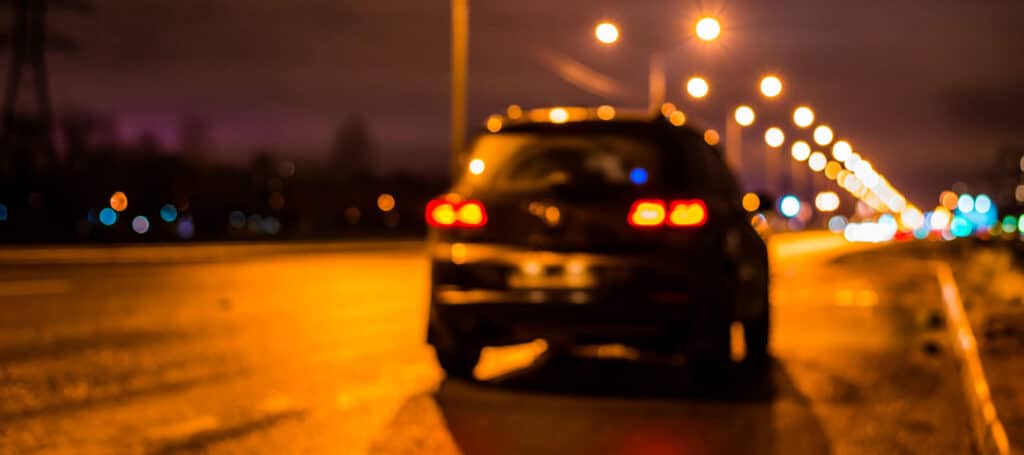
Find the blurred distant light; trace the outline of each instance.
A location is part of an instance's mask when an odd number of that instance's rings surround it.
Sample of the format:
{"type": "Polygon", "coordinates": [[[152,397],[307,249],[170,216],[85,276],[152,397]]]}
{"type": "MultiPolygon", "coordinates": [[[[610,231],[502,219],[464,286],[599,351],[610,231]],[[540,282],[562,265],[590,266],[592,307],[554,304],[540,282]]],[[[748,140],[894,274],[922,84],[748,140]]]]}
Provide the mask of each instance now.
{"type": "Polygon", "coordinates": [[[564,108],[554,108],[549,111],[549,119],[552,123],[561,124],[567,122],[569,119],[569,112],[564,108]]]}
{"type": "Polygon", "coordinates": [[[950,232],[955,236],[959,238],[968,237],[973,230],[973,226],[969,220],[961,216],[957,215],[953,219],[950,224],[950,232]]]}
{"type": "Polygon", "coordinates": [[[816,172],[820,172],[824,170],[827,164],[827,157],[821,152],[816,151],[811,154],[808,160],[808,165],[810,169],[816,172]]]}
{"type": "Polygon", "coordinates": [[[704,139],[707,144],[713,146],[718,145],[720,141],[720,135],[716,130],[712,129],[707,129],[704,134],[704,139]]]}
{"type": "Polygon", "coordinates": [[[290,160],[285,160],[280,162],[278,167],[278,171],[281,177],[293,177],[296,170],[296,166],[294,162],[290,160]]]}
{"type": "Polygon", "coordinates": [[[946,229],[951,221],[952,215],[950,211],[944,207],[938,207],[932,214],[930,222],[932,230],[940,231],[946,229]]]}
{"type": "Polygon", "coordinates": [[[1019,165],[1021,172],[1024,173],[1024,155],[1022,155],[1019,165]]]}
{"type": "Polygon", "coordinates": [[[765,143],[771,147],[776,148],[780,147],[784,144],[785,140],[785,134],[780,128],[776,127],[769,127],[765,132],[765,143]]]}
{"type": "Polygon", "coordinates": [[[721,25],[717,19],[710,17],[703,17],[695,24],[695,30],[697,37],[703,41],[713,41],[719,37],[721,32],[721,25]]]}
{"type": "Polygon", "coordinates": [[[838,209],[840,205],[840,199],[837,193],[830,191],[825,191],[817,194],[815,198],[815,207],[822,212],[832,212],[838,209]]]}
{"type": "Polygon", "coordinates": [[[2,204],[0,204],[0,222],[2,222],[7,221],[8,217],[8,209],[6,205],[2,204]]]}
{"type": "Polygon", "coordinates": [[[958,197],[956,193],[947,190],[942,192],[939,199],[941,205],[949,210],[955,210],[958,205],[958,197]]]}
{"type": "Polygon", "coordinates": [[[844,237],[851,242],[866,242],[875,243],[888,241],[892,239],[897,232],[897,228],[890,215],[890,219],[880,218],[878,222],[848,223],[844,231],[844,237]]]}
{"type": "Polygon", "coordinates": [[[1015,192],[1015,198],[1018,203],[1024,203],[1024,184],[1021,184],[1016,187],[1015,192]]]}
{"type": "Polygon", "coordinates": [[[1015,233],[1018,229],[1018,223],[1020,222],[1016,217],[1011,215],[1007,215],[1002,221],[1002,230],[1007,233],[1015,233]]]}
{"type": "Polygon", "coordinates": [[[791,154],[793,158],[797,161],[802,162],[807,160],[810,156],[812,152],[811,146],[807,142],[803,141],[797,141],[792,144],[791,150],[791,154]]]}
{"type": "Polygon", "coordinates": [[[619,28],[611,22],[606,21],[598,24],[595,28],[595,36],[600,43],[607,44],[612,44],[618,41],[620,34],[619,28]]]}
{"type": "Polygon", "coordinates": [[[194,235],[195,230],[195,226],[193,221],[191,217],[186,216],[181,218],[178,223],[177,228],[177,233],[180,238],[185,239],[191,239],[194,235]]]}
{"type": "Polygon", "coordinates": [[[666,102],[661,105],[660,110],[663,116],[668,117],[674,112],[678,110],[676,105],[670,102],[666,102]]]}
{"type": "Polygon", "coordinates": [[[958,210],[963,213],[969,213],[974,211],[975,207],[975,203],[974,199],[971,195],[967,194],[963,194],[959,197],[957,206],[958,210]]]}
{"type": "Polygon", "coordinates": [[[285,200],[284,195],[277,191],[274,191],[268,198],[268,207],[275,210],[279,210],[285,207],[285,200]]]}
{"type": "Polygon", "coordinates": [[[500,132],[503,126],[503,118],[499,115],[491,115],[486,122],[486,127],[488,131],[492,133],[496,133],[500,132]]]}
{"type": "Polygon", "coordinates": [[[696,76],[689,79],[686,85],[687,92],[691,97],[698,98],[703,98],[707,96],[710,90],[710,85],[703,77],[696,76]]]}
{"type": "Polygon", "coordinates": [[[638,167],[632,169],[629,174],[630,181],[636,185],[642,185],[648,182],[649,176],[648,171],[644,168],[638,167]]]}
{"type": "Polygon", "coordinates": [[[774,75],[770,75],[761,79],[759,87],[763,96],[770,98],[774,98],[782,94],[783,86],[781,79],[774,75]]]}
{"type": "Polygon", "coordinates": [[[769,224],[765,215],[760,213],[756,213],[752,215],[750,220],[751,226],[755,228],[759,232],[763,232],[769,228],[769,224]]]}
{"type": "Polygon", "coordinates": [[[806,106],[801,106],[794,109],[793,118],[794,124],[800,128],[808,128],[814,123],[815,115],[812,109],[806,106]]]}
{"type": "Polygon", "coordinates": [[[687,119],[685,113],[678,110],[674,110],[668,114],[669,120],[671,124],[678,127],[685,125],[687,119]]]}
{"type": "Polygon", "coordinates": [[[176,207],[172,204],[166,204],[161,207],[160,214],[161,219],[166,222],[172,222],[176,220],[178,215],[178,211],[176,207]]]}
{"type": "Polygon", "coordinates": [[[920,210],[915,207],[908,207],[901,210],[900,217],[901,224],[911,230],[916,230],[925,225],[925,216],[920,210]]]}
{"type": "Polygon", "coordinates": [[[836,180],[841,172],[843,171],[842,165],[836,161],[829,161],[825,168],[825,174],[828,179],[832,180],[836,180]]]}
{"type": "Polygon", "coordinates": [[[248,218],[248,229],[252,232],[257,232],[261,231],[263,217],[259,214],[250,214],[248,218]]]}
{"type": "Polygon", "coordinates": [[[613,106],[607,105],[601,105],[596,110],[596,114],[599,119],[607,121],[614,119],[616,112],[613,106]]]}
{"type": "Polygon", "coordinates": [[[276,235],[280,232],[281,228],[281,223],[276,217],[270,216],[263,219],[262,225],[264,233],[271,235],[276,235]]]}
{"type": "Polygon", "coordinates": [[[847,218],[841,215],[837,215],[830,218],[828,222],[828,228],[831,232],[835,233],[839,233],[843,232],[848,222],[847,218]]]}
{"type": "Polygon", "coordinates": [[[1024,214],[1023,214],[1018,217],[1018,228],[1017,230],[1023,234],[1024,234],[1024,214]]]}
{"type": "Polygon", "coordinates": [[[779,211],[784,217],[791,218],[795,217],[801,212],[801,202],[795,195],[784,195],[779,202],[779,211]]]}
{"type": "Polygon", "coordinates": [[[508,118],[515,120],[521,118],[523,114],[522,108],[518,105],[513,104],[508,106],[506,110],[506,115],[507,113],[508,118]]]}
{"type": "Polygon", "coordinates": [[[835,142],[832,148],[832,156],[837,160],[841,162],[846,161],[853,152],[852,147],[849,142],[842,140],[835,142]]]}
{"type": "Polygon", "coordinates": [[[760,197],[756,194],[751,192],[744,195],[742,199],[742,205],[745,210],[749,212],[755,212],[759,210],[761,205],[761,201],[760,197]]]}
{"type": "Polygon", "coordinates": [[[110,226],[117,222],[118,217],[118,213],[113,209],[108,207],[101,210],[99,214],[99,219],[102,224],[106,226],[110,226]]]}
{"type": "Polygon", "coordinates": [[[143,234],[147,233],[150,227],[150,223],[147,217],[140,215],[135,217],[132,221],[132,230],[138,234],[143,234]]]}
{"type": "Polygon", "coordinates": [[[395,198],[391,194],[383,193],[378,196],[377,201],[377,205],[379,209],[383,212],[388,212],[392,211],[395,207],[396,203],[395,198]]]}
{"type": "Polygon", "coordinates": [[[112,209],[118,212],[121,212],[127,209],[128,204],[128,200],[124,192],[119,191],[112,194],[109,202],[112,209]]]}
{"type": "Polygon", "coordinates": [[[751,125],[755,122],[756,116],[754,110],[749,106],[744,105],[739,107],[735,110],[734,117],[736,123],[742,126],[746,127],[751,125]]]}
{"type": "Polygon", "coordinates": [[[231,227],[237,229],[241,229],[245,227],[246,221],[246,216],[243,212],[235,210],[237,211],[232,211],[229,215],[229,223],[231,227]]]}
{"type": "Polygon", "coordinates": [[[481,175],[485,171],[486,167],[485,163],[482,159],[476,158],[471,160],[469,164],[469,170],[471,174],[476,175],[481,175]]]}
{"type": "Polygon", "coordinates": [[[985,214],[989,212],[992,208],[992,201],[988,195],[984,194],[981,194],[976,197],[974,206],[976,211],[981,214],[985,214]]]}
{"type": "Polygon", "coordinates": [[[856,169],[854,168],[859,164],[862,159],[858,153],[854,152],[844,161],[846,168],[852,171],[856,169]]]}
{"type": "Polygon", "coordinates": [[[813,134],[813,138],[816,143],[821,146],[826,146],[833,142],[834,134],[832,130],[829,126],[824,125],[820,125],[815,128],[813,134]]]}
{"type": "Polygon", "coordinates": [[[88,223],[94,225],[98,223],[99,223],[98,215],[98,211],[95,209],[89,209],[86,215],[86,219],[88,223]]]}

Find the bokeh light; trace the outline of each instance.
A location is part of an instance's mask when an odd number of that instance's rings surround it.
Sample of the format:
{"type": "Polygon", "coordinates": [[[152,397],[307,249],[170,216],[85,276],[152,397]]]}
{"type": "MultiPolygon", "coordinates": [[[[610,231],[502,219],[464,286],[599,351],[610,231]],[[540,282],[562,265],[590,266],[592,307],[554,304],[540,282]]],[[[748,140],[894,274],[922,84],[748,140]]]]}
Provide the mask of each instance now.
{"type": "Polygon", "coordinates": [[[629,175],[630,181],[636,185],[641,185],[646,184],[649,178],[649,174],[646,168],[638,167],[631,170],[629,175]]]}
{"type": "Polygon", "coordinates": [[[783,87],[782,81],[777,76],[769,75],[761,79],[759,87],[762,95],[769,98],[773,98],[777,97],[782,93],[783,87]]]}
{"type": "Polygon", "coordinates": [[[6,205],[2,204],[0,204],[0,222],[2,222],[7,221],[8,217],[8,209],[6,205]]]}
{"type": "Polygon", "coordinates": [[[749,106],[744,105],[739,107],[735,110],[734,117],[735,121],[740,125],[746,127],[751,125],[755,122],[756,116],[754,110],[749,106]]]}
{"type": "Polygon", "coordinates": [[[486,127],[489,132],[494,133],[498,133],[502,129],[504,121],[500,115],[491,115],[486,122],[486,127]]]}
{"type": "Polygon", "coordinates": [[[121,212],[127,209],[128,203],[127,195],[123,192],[119,191],[112,194],[109,202],[112,209],[118,212],[121,212]]]}
{"type": "Polygon", "coordinates": [[[108,207],[101,210],[99,214],[99,220],[103,225],[108,226],[115,224],[118,218],[118,213],[113,209],[108,207]]]}
{"type": "Polygon", "coordinates": [[[180,238],[185,239],[190,239],[194,236],[195,230],[195,225],[191,217],[185,216],[180,219],[177,226],[177,233],[180,238]]]}
{"type": "Polygon", "coordinates": [[[843,162],[847,160],[853,152],[852,146],[846,141],[840,140],[835,143],[832,148],[832,155],[837,161],[843,162]]]}
{"type": "Polygon", "coordinates": [[[829,126],[824,125],[820,125],[816,127],[813,133],[813,138],[816,143],[821,146],[826,146],[832,143],[834,138],[834,134],[832,130],[829,126]]]}
{"type": "Polygon", "coordinates": [[[620,36],[620,32],[617,26],[610,22],[605,21],[598,24],[595,28],[595,36],[601,43],[610,44],[617,42],[620,36]]]}
{"type": "Polygon", "coordinates": [[[785,141],[785,134],[780,128],[776,127],[771,127],[766,130],[764,138],[766,144],[773,148],[777,148],[782,146],[785,141]]]}
{"type": "Polygon", "coordinates": [[[712,129],[707,129],[704,134],[704,139],[707,144],[713,146],[718,145],[720,141],[720,135],[716,130],[712,129]]]}
{"type": "Polygon", "coordinates": [[[795,125],[801,128],[806,128],[812,125],[815,119],[815,115],[812,109],[806,106],[800,106],[795,109],[793,115],[793,120],[795,125]]]}
{"type": "Polygon", "coordinates": [[[806,161],[810,156],[812,152],[811,146],[807,142],[803,141],[797,141],[792,144],[791,150],[791,154],[794,159],[800,162],[806,161]]]}
{"type": "Polygon", "coordinates": [[[148,232],[150,227],[150,223],[147,217],[140,215],[135,217],[132,221],[132,230],[138,234],[144,234],[148,232]]]}
{"type": "Polygon", "coordinates": [[[468,167],[471,174],[476,175],[481,175],[485,171],[486,165],[482,159],[476,158],[471,160],[468,167]]]}
{"type": "Polygon", "coordinates": [[[521,106],[513,104],[514,105],[509,105],[507,109],[506,108],[506,113],[509,119],[517,120],[522,117],[523,113],[521,106]]]}
{"type": "Polygon", "coordinates": [[[840,205],[840,199],[837,193],[830,191],[826,191],[818,194],[815,198],[815,207],[822,212],[832,212],[838,209],[840,205]]]}
{"type": "Polygon", "coordinates": [[[668,116],[671,124],[678,127],[685,125],[687,119],[685,114],[681,111],[677,110],[673,110],[668,116]]]}
{"type": "Polygon", "coordinates": [[[387,193],[383,193],[378,196],[377,201],[377,205],[379,209],[383,212],[388,212],[392,211],[395,207],[396,203],[395,199],[392,195],[387,193]]]}
{"type": "Polygon", "coordinates": [[[820,172],[824,170],[827,164],[827,157],[821,152],[813,152],[808,159],[808,164],[811,170],[816,172],[820,172]]]}
{"type": "Polygon", "coordinates": [[[799,199],[794,195],[784,195],[779,202],[779,211],[781,215],[788,218],[792,218],[798,215],[800,212],[802,204],[799,199]]]}
{"type": "Polygon", "coordinates": [[[961,194],[958,200],[957,208],[960,212],[965,213],[969,213],[974,211],[975,207],[975,203],[974,199],[971,195],[967,194],[961,194]]]}
{"type": "Polygon", "coordinates": [[[567,122],[569,119],[569,112],[564,108],[554,108],[549,111],[549,119],[552,123],[561,124],[567,122]]]}
{"type": "Polygon", "coordinates": [[[703,77],[696,76],[689,79],[686,85],[686,91],[691,97],[698,98],[703,98],[707,96],[710,90],[709,84],[703,77]]]}
{"type": "Polygon", "coordinates": [[[176,220],[178,216],[178,211],[176,207],[172,204],[166,204],[161,207],[160,214],[161,219],[166,222],[172,222],[176,220]]]}
{"type": "Polygon", "coordinates": [[[703,17],[695,24],[695,30],[697,37],[703,41],[713,41],[719,37],[721,32],[721,25],[717,19],[710,17],[703,17]]]}
{"type": "Polygon", "coordinates": [[[930,221],[931,229],[938,231],[945,230],[951,221],[952,217],[951,211],[943,207],[937,207],[935,211],[932,214],[930,221]]]}
{"type": "Polygon", "coordinates": [[[742,199],[742,205],[745,210],[749,212],[754,212],[759,210],[761,205],[761,199],[757,194],[753,193],[746,193],[742,199]]]}
{"type": "Polygon", "coordinates": [[[848,223],[847,218],[841,215],[837,215],[830,218],[828,222],[828,228],[831,232],[836,233],[842,233],[846,227],[848,223]]]}
{"type": "Polygon", "coordinates": [[[955,215],[950,225],[950,231],[955,237],[962,238],[967,237],[973,232],[973,226],[970,221],[959,215],[955,215]]]}
{"type": "Polygon", "coordinates": [[[841,172],[843,171],[842,165],[836,161],[829,161],[826,165],[824,172],[826,177],[831,180],[836,180],[841,172]]]}
{"type": "Polygon", "coordinates": [[[958,197],[956,193],[947,190],[942,192],[939,199],[940,205],[950,210],[955,210],[958,205],[958,197]]]}
{"type": "Polygon", "coordinates": [[[607,105],[601,105],[596,110],[596,114],[599,119],[607,121],[615,118],[616,112],[613,106],[607,105]]]}
{"type": "Polygon", "coordinates": [[[981,194],[976,197],[975,201],[974,206],[975,211],[981,214],[987,214],[992,208],[992,200],[987,194],[981,194]]]}

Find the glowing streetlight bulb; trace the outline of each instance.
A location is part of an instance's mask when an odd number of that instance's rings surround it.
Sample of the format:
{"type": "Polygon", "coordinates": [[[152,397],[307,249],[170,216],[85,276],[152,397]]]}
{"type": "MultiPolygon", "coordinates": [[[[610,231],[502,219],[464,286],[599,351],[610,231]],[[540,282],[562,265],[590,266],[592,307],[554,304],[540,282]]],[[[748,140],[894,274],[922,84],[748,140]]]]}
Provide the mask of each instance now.
{"type": "Polygon", "coordinates": [[[785,135],[783,131],[779,128],[775,127],[771,127],[766,130],[765,135],[765,140],[766,144],[773,148],[777,148],[782,146],[785,141],[785,135]]]}
{"type": "Polygon", "coordinates": [[[755,120],[756,116],[754,110],[748,106],[744,105],[737,108],[734,115],[735,121],[740,125],[745,127],[753,124],[755,120]]]}
{"type": "Polygon", "coordinates": [[[760,83],[760,91],[765,97],[774,98],[780,95],[783,89],[782,81],[776,76],[767,76],[762,79],[760,83]]]}
{"type": "Polygon", "coordinates": [[[834,134],[831,128],[825,125],[821,125],[814,129],[813,136],[814,140],[818,145],[823,146],[827,146],[832,142],[834,138],[834,134]]]}
{"type": "Polygon", "coordinates": [[[797,161],[802,162],[806,160],[811,156],[812,150],[810,146],[807,142],[803,141],[797,141],[792,145],[791,150],[792,157],[797,161]]]}
{"type": "Polygon", "coordinates": [[[620,34],[618,27],[614,24],[610,22],[602,22],[595,27],[595,36],[601,43],[608,44],[612,44],[618,41],[620,34]]]}
{"type": "Polygon", "coordinates": [[[553,123],[559,124],[568,122],[569,116],[569,112],[564,108],[554,108],[549,111],[549,120],[553,123]]]}
{"type": "Polygon", "coordinates": [[[838,209],[840,205],[840,198],[835,192],[829,191],[818,193],[815,199],[815,205],[818,210],[822,212],[832,212],[838,209]]]}
{"type": "Polygon", "coordinates": [[[687,83],[687,91],[689,95],[695,98],[704,98],[709,92],[710,87],[707,81],[700,77],[691,77],[687,83]]]}
{"type": "Polygon", "coordinates": [[[721,25],[717,19],[710,17],[704,17],[697,22],[695,26],[696,35],[701,40],[710,42],[715,40],[720,36],[721,30],[721,25]]]}
{"type": "Polygon", "coordinates": [[[815,119],[815,115],[812,109],[806,106],[800,106],[794,110],[793,116],[793,120],[796,125],[801,128],[806,128],[812,125],[815,119]]]}

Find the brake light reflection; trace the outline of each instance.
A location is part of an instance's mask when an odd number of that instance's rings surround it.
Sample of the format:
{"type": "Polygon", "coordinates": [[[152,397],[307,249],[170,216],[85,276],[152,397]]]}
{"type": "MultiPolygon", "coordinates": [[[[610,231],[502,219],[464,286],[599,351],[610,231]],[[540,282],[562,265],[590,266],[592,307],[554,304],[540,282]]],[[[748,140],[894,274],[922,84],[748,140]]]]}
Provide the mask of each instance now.
{"type": "Polygon", "coordinates": [[[487,215],[484,206],[481,202],[472,200],[468,201],[456,201],[441,199],[436,199],[429,202],[426,208],[426,222],[432,227],[457,227],[476,228],[485,226],[487,222],[487,215]]]}

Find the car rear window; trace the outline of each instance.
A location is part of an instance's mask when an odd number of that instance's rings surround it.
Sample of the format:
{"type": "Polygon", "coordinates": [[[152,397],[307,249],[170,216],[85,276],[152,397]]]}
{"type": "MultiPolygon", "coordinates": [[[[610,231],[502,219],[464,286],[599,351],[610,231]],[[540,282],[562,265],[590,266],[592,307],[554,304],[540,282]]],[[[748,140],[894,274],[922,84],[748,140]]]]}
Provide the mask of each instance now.
{"type": "Polygon", "coordinates": [[[643,138],[617,134],[543,134],[522,132],[484,135],[475,142],[470,154],[470,163],[461,182],[476,187],[485,186],[492,191],[529,191],[542,190],[557,185],[576,185],[624,187],[646,184],[661,177],[658,148],[654,142],[643,138]]]}

